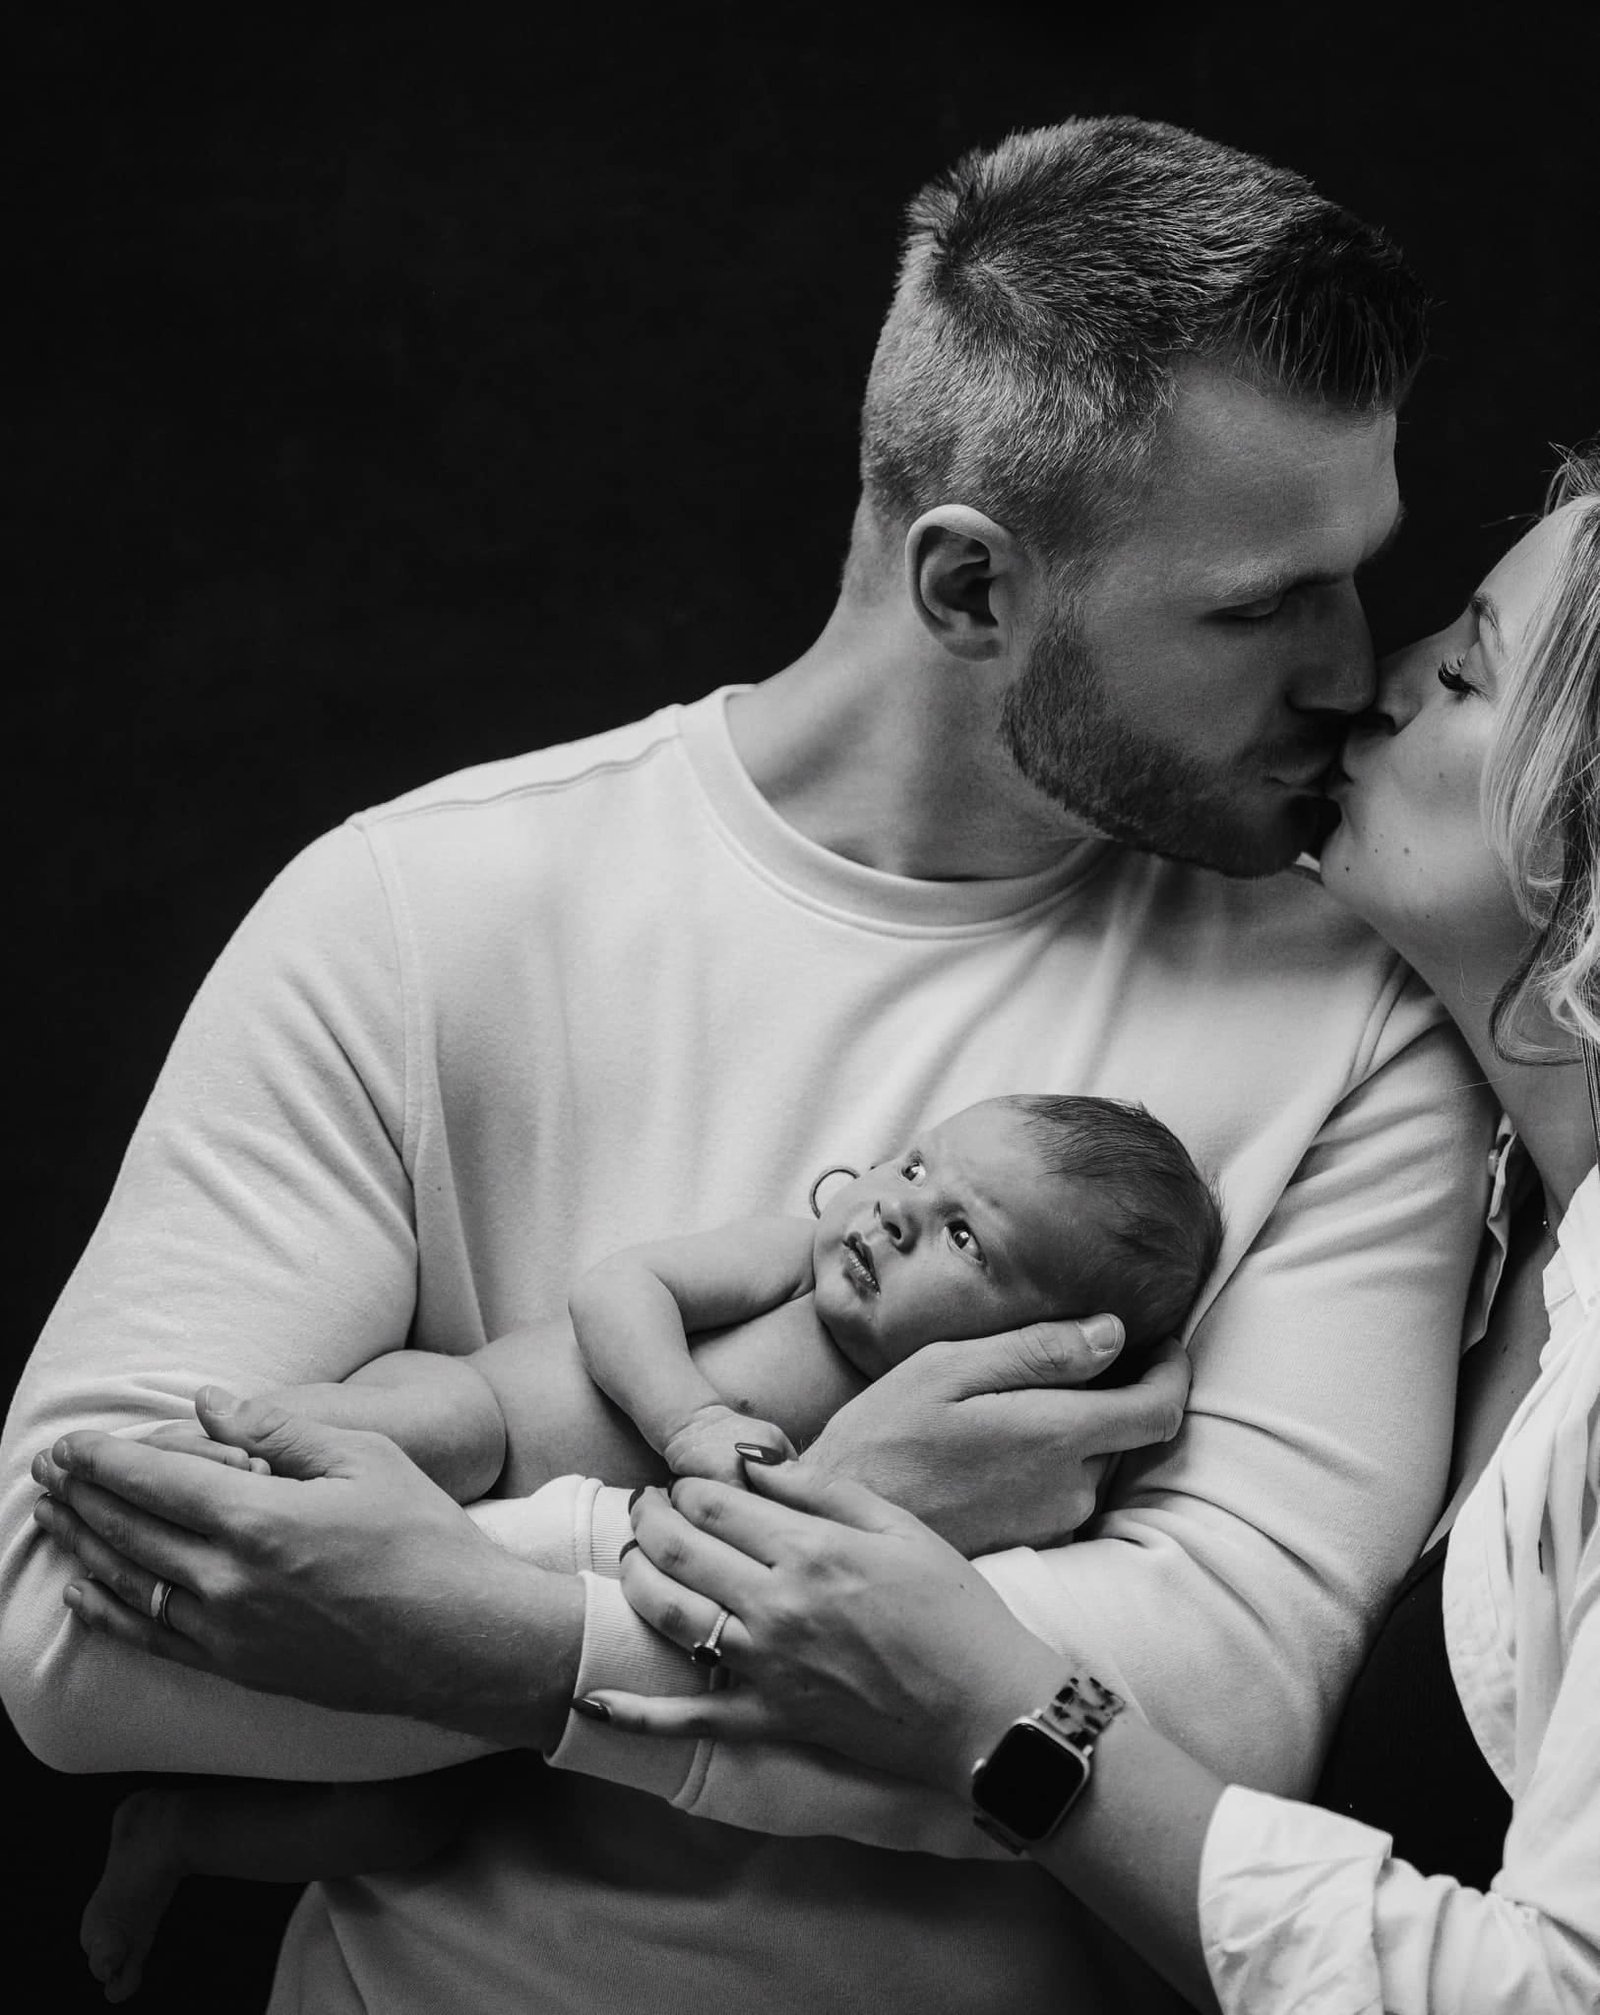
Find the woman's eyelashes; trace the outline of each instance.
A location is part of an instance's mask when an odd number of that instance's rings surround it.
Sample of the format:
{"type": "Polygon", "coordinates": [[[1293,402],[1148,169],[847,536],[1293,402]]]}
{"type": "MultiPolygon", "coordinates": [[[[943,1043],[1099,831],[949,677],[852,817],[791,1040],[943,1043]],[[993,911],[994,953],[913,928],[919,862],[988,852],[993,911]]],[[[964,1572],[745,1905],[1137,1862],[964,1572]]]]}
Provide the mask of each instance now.
{"type": "Polygon", "coordinates": [[[1475,690],[1471,682],[1464,676],[1462,671],[1466,658],[1464,653],[1453,660],[1445,660],[1438,665],[1436,675],[1440,685],[1447,691],[1457,695],[1465,694],[1475,690]]]}

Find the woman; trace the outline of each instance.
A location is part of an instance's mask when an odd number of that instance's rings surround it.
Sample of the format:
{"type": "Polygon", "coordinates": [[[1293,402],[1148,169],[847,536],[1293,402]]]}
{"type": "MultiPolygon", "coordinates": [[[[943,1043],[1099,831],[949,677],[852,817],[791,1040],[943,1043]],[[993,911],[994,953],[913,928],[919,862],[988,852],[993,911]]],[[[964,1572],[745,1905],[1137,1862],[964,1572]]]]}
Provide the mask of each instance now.
{"type": "Polygon", "coordinates": [[[1326,885],[1401,949],[1455,1018],[1516,1130],[1527,1180],[1501,1172],[1500,1272],[1488,1329],[1463,1371],[1452,1486],[1433,1544],[1389,1618],[1347,1706],[1319,1795],[1338,1812],[1226,1785],[1129,1712],[1066,1650],[1033,1638],[971,1567],[927,1529],[860,1487],[811,1476],[797,1464],[749,1470],[754,1495],[695,1481],[640,1501],[623,1583],[634,1607],[668,1633],[716,1644],[739,1685],[691,1703],[600,1694],[584,1708],[640,1732],[802,1739],[970,1798],[1008,1845],[1027,1850],[1201,2005],[1234,2010],[1595,2010],[1600,1996],[1600,1071],[1600,459],[1571,461],[1543,519],[1496,567],[1456,623],[1386,665],[1376,715],[1350,737],[1335,794],[1343,816],[1322,857],[1326,885]],[[1428,1838],[1440,1795],[1450,1798],[1441,1840],[1428,1838]]]}

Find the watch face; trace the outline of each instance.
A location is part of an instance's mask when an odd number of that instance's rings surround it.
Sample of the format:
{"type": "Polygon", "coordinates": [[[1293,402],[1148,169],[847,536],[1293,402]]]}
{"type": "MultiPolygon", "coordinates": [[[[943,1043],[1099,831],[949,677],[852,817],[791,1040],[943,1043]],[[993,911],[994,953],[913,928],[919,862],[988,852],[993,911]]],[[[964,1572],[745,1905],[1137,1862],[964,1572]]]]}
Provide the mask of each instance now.
{"type": "Polygon", "coordinates": [[[972,1796],[976,1806],[1022,1840],[1035,1841],[1048,1836],[1088,1780],[1089,1768],[1084,1757],[1034,1723],[1019,1723],[1008,1729],[987,1762],[975,1773],[972,1796]]]}

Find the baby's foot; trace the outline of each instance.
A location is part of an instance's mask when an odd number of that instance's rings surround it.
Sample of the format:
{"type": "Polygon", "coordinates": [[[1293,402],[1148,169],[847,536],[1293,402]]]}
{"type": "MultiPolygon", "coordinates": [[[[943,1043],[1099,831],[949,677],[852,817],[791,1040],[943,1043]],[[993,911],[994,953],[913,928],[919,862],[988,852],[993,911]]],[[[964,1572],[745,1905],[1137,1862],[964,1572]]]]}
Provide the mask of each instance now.
{"type": "Polygon", "coordinates": [[[167,1907],[185,1871],[179,1844],[176,1799],[172,1792],[139,1791],[123,1801],[115,1813],[105,1869],[81,1919],[80,1940],[93,1976],[103,1984],[108,2002],[123,2002],[138,1989],[146,1958],[167,1907]]]}

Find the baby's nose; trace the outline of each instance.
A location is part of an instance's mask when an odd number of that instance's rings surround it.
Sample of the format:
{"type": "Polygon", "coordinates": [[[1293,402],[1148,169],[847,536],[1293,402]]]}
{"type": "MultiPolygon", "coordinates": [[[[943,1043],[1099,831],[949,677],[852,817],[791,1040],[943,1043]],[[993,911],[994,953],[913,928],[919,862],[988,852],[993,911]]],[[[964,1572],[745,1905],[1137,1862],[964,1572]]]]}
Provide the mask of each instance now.
{"type": "Polygon", "coordinates": [[[916,1220],[914,1210],[907,1199],[889,1197],[879,1199],[875,1206],[876,1215],[890,1241],[896,1248],[904,1249],[914,1242],[916,1234],[916,1220]]]}

